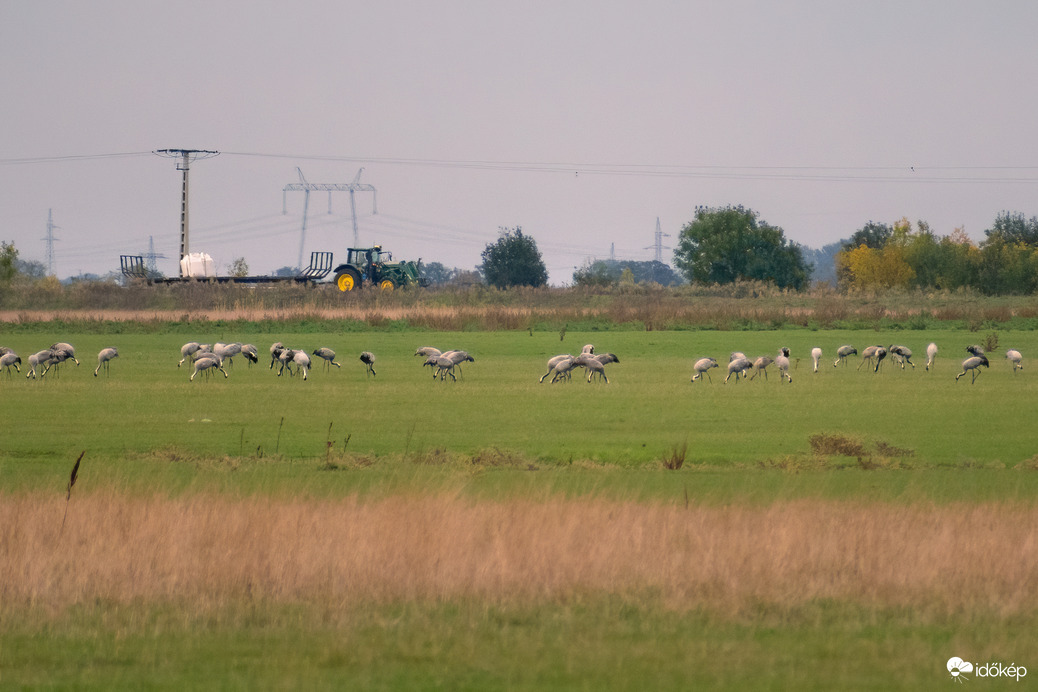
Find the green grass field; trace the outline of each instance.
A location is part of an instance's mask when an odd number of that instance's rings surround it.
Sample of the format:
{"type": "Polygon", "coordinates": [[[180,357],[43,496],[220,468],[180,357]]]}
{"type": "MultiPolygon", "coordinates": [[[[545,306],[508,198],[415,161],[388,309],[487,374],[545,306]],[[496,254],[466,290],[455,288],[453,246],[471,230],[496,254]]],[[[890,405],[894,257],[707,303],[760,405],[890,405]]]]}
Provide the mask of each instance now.
{"type": "MultiPolygon", "coordinates": [[[[0,575],[0,687],[66,688],[658,689],[921,689],[950,682],[943,663],[952,656],[1038,667],[1038,609],[1029,593],[1038,546],[1008,529],[1033,522],[1038,506],[1038,449],[1031,434],[1038,402],[1030,361],[1015,375],[1003,357],[1006,347],[1038,354],[1038,332],[999,332],[999,349],[975,383],[954,379],[969,343],[983,342],[988,331],[567,332],[452,332],[80,335],[23,331],[0,336],[0,343],[26,356],[60,339],[75,344],[82,365],[66,364],[39,382],[0,373],[0,575]],[[214,559],[246,542],[264,558],[226,583],[199,567],[180,575],[172,565],[201,550],[214,526],[237,525],[237,511],[264,497],[273,518],[291,509],[287,535],[340,537],[342,526],[317,519],[328,503],[335,512],[411,498],[450,498],[435,519],[374,519],[370,585],[363,565],[329,563],[310,587],[287,584],[300,560],[268,553],[263,521],[214,538],[214,559]],[[727,553],[746,533],[708,550],[683,534],[653,548],[658,508],[710,509],[703,527],[725,534],[741,511],[762,511],[760,526],[783,545],[811,547],[821,536],[847,533],[856,540],[827,549],[850,562],[817,567],[821,580],[804,578],[812,553],[727,553]],[[237,359],[229,374],[188,382],[190,370],[176,367],[182,342],[252,340],[263,354],[274,340],[309,351],[324,345],[337,350],[343,368],[326,371],[319,360],[307,382],[237,359]],[[508,560],[539,561],[564,538],[607,565],[632,560],[602,584],[582,574],[538,593],[508,585],[508,560]],[[538,383],[550,355],[579,352],[585,342],[621,358],[607,369],[610,383],[538,383]],[[721,384],[729,351],[773,356],[781,345],[792,350],[792,384],[782,384],[773,365],[766,380],[721,384]],[[887,360],[878,374],[832,364],[837,346],[908,344],[918,367],[903,371],[887,360]],[[423,345],[469,350],[475,358],[456,383],[434,381],[413,350],[423,345]],[[954,561],[955,535],[940,536],[947,562],[933,557],[898,575],[899,558],[933,548],[918,535],[972,512],[958,532],[964,553],[954,561]],[[549,506],[562,497],[575,533],[535,535],[551,518],[523,523],[530,506],[549,506]],[[861,522],[775,524],[770,510],[797,523],[801,504],[811,517],[833,506],[861,507],[861,522]],[[579,532],[585,501],[607,503],[601,517],[632,515],[604,537],[579,532]],[[748,579],[743,593],[716,576],[677,578],[711,560],[748,579]],[[811,447],[818,434],[860,443],[862,456],[822,455],[811,447]],[[228,507],[196,526],[197,505],[170,509],[167,498],[211,498],[228,507]],[[58,530],[71,463],[86,450],[64,532],[58,530]],[[723,365],[708,381],[689,383],[693,360],[712,355],[723,365]],[[475,524],[471,557],[458,558],[456,542],[466,536],[456,514],[475,524]],[[118,347],[109,375],[92,376],[98,349],[118,347]],[[402,557],[378,553],[418,531],[428,532],[402,557]],[[502,571],[468,590],[458,572],[486,577],[485,553],[502,571]],[[638,566],[660,559],[662,550],[680,557],[673,574],[638,566]],[[145,553],[180,536],[195,536],[184,553],[145,553]],[[959,589],[912,591],[913,581],[950,579],[959,589]],[[376,586],[400,570],[414,577],[386,595],[376,586]],[[376,352],[378,376],[370,379],[357,357],[362,349],[376,352]],[[1023,570],[1011,580],[991,555],[1010,555],[1023,570]],[[935,371],[924,372],[925,346],[933,340],[941,347],[935,371]],[[663,462],[686,444],[682,468],[667,470],[663,462]],[[829,570],[847,580],[849,592],[831,589],[829,570]],[[812,373],[809,351],[824,349],[820,372],[812,373]],[[106,571],[112,560],[130,566],[116,578],[106,571]],[[866,595],[879,576],[888,590],[866,595]],[[156,592],[137,590],[151,581],[165,585],[156,592]]],[[[314,544],[304,556],[358,550],[361,543],[314,544]]],[[[558,557],[534,570],[550,576],[558,557]]]]}

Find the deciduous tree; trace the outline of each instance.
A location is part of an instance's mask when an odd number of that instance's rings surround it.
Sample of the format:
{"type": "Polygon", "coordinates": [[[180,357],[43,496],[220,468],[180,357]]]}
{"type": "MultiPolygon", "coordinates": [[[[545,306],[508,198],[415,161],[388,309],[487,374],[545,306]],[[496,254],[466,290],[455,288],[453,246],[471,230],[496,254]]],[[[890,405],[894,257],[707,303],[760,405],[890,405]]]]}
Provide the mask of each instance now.
{"type": "Polygon", "coordinates": [[[499,288],[514,286],[529,286],[538,287],[547,284],[547,270],[535,241],[532,237],[523,234],[520,226],[513,229],[501,228],[502,233],[495,243],[488,244],[482,253],[481,271],[487,283],[499,288]]]}
{"type": "Polygon", "coordinates": [[[782,229],[758,220],[758,213],[748,209],[730,206],[722,209],[697,208],[695,219],[681,230],[675,255],[675,264],[688,280],[706,283],[731,283],[741,279],[770,281],[781,287],[803,289],[807,284],[810,269],[799,246],[785,238],[782,229]]]}

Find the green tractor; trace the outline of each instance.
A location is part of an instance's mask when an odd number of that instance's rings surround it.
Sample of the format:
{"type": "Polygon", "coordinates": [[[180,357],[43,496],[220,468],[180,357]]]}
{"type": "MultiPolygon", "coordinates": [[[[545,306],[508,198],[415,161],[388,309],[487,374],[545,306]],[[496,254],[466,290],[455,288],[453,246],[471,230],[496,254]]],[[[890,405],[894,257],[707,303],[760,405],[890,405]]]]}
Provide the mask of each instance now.
{"type": "Polygon", "coordinates": [[[392,254],[382,250],[380,245],[369,248],[348,248],[347,262],[336,267],[334,271],[334,281],[339,290],[345,292],[356,290],[368,285],[377,286],[384,291],[391,291],[399,288],[417,285],[424,286],[428,284],[427,280],[420,277],[420,261],[392,262],[392,254]]]}

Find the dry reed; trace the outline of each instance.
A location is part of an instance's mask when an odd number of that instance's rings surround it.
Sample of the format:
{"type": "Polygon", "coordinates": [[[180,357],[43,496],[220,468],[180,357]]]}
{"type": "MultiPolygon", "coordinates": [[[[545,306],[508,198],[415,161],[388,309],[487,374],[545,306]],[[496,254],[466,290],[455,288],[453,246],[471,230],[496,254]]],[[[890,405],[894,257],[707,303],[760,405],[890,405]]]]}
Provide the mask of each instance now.
{"type": "Polygon", "coordinates": [[[58,610],[84,602],[134,603],[172,601],[192,604],[202,612],[250,598],[276,602],[309,602],[334,608],[354,603],[480,598],[499,603],[561,599],[585,593],[654,594],[670,607],[738,609],[757,602],[793,606],[817,599],[840,599],[869,606],[913,607],[932,612],[1017,614],[1038,607],[1038,541],[1034,534],[1038,508],[987,504],[938,507],[800,500],[766,506],[692,507],[616,501],[596,498],[486,501],[449,494],[327,500],[193,495],[171,498],[96,491],[77,498],[77,519],[59,536],[60,500],[35,494],[0,495],[0,609],[35,607],[58,610]]]}

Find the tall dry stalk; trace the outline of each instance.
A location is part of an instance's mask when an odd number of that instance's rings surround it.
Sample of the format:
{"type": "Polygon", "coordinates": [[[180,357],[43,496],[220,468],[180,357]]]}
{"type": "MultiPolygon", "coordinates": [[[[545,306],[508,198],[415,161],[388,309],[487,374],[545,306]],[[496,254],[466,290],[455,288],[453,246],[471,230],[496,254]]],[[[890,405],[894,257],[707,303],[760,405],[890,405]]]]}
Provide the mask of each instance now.
{"type": "Polygon", "coordinates": [[[63,533],[64,528],[67,516],[68,506],[70,501],[71,491],[76,482],[81,461],[86,451],[82,450],[74,465],[71,472],[67,488],[67,492],[65,509],[63,515],[63,519],[60,533],[63,533]]]}

